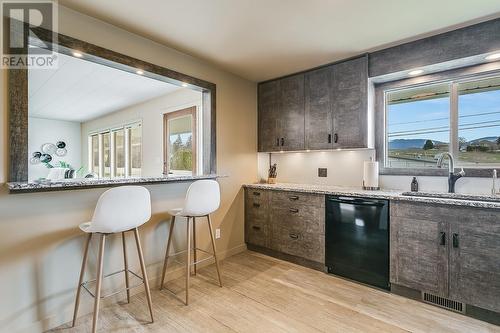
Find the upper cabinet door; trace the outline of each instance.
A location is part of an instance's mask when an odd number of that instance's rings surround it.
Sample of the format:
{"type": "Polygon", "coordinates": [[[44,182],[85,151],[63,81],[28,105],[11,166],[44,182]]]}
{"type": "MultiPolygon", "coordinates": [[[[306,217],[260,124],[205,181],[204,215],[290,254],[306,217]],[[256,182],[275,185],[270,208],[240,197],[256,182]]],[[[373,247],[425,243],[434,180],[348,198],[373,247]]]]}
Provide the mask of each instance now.
{"type": "Polygon", "coordinates": [[[363,148],[367,147],[367,101],[368,79],[368,56],[358,58],[333,65],[333,87],[332,91],[334,136],[333,140],[335,148],[363,148]]]}
{"type": "Polygon", "coordinates": [[[276,80],[276,81],[267,82],[259,85],[258,90],[258,152],[267,152],[280,150],[280,134],[278,130],[280,116],[279,107],[280,86],[280,82],[276,80]]]}
{"type": "Polygon", "coordinates": [[[279,100],[280,108],[280,120],[279,124],[280,132],[280,150],[291,151],[304,149],[304,142],[305,138],[304,123],[304,73],[292,76],[279,80],[280,88],[280,96],[279,100]]]}
{"type": "Polygon", "coordinates": [[[332,107],[332,88],[333,70],[331,65],[305,74],[305,145],[306,149],[329,149],[333,148],[333,130],[332,107]]]}

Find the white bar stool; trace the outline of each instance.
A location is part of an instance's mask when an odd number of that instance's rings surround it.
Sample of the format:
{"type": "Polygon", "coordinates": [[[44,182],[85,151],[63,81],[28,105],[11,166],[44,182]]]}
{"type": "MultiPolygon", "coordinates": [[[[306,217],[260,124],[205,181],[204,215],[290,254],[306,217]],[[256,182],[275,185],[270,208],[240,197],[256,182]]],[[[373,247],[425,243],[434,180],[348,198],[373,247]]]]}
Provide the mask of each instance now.
{"type": "Polygon", "coordinates": [[[111,296],[123,291],[127,291],[127,302],[130,302],[130,289],[144,283],[151,320],[153,323],[153,317],[151,297],[144,259],[137,228],[149,220],[151,216],[151,202],[149,190],[141,186],[123,186],[110,189],[103,193],[98,200],[93,216],[92,221],[80,224],[79,228],[83,231],[88,234],[85,244],[84,253],[81,269],[76,297],[72,327],[74,327],[76,322],[79,305],[81,288],[83,287],[95,300],[94,305],[92,328],[92,332],[96,332],[100,299],[111,296]],[[124,269],[104,276],[107,277],[124,272],[125,278],[126,289],[111,293],[110,295],[101,296],[101,287],[103,276],[103,260],[106,237],[117,232],[122,234],[124,261],[124,269]],[[90,240],[94,234],[98,234],[100,238],[97,271],[97,276],[95,280],[83,282],[90,240]],[[135,238],[142,273],[142,277],[129,270],[127,261],[125,235],[129,231],[133,231],[135,238]],[[128,273],[132,274],[143,281],[140,284],[130,287],[128,273]],[[96,281],[95,292],[93,293],[87,288],[87,284],[96,281]]]}
{"type": "Polygon", "coordinates": [[[186,269],[185,305],[188,305],[189,291],[190,268],[194,265],[194,275],[196,275],[196,266],[200,262],[214,258],[220,287],[222,287],[222,284],[219,265],[216,253],[216,247],[210,215],[219,208],[220,202],[220,188],[218,182],[211,180],[199,180],[190,185],[187,192],[183,208],[178,208],[167,211],[172,217],[167,243],[166,253],[163,267],[160,290],[163,288],[167,267],[168,259],[181,253],[187,252],[186,269]],[[171,255],[169,253],[176,217],[183,217],[187,218],[187,250],[178,252],[171,255]],[[213,254],[196,247],[196,231],[195,222],[197,217],[206,217],[206,218],[211,239],[213,254]],[[197,262],[197,252],[198,250],[211,255],[211,256],[197,262]],[[191,248],[191,233],[190,222],[192,219],[193,241],[193,248],[191,248]],[[191,263],[191,249],[193,249],[193,263],[191,263]]]}

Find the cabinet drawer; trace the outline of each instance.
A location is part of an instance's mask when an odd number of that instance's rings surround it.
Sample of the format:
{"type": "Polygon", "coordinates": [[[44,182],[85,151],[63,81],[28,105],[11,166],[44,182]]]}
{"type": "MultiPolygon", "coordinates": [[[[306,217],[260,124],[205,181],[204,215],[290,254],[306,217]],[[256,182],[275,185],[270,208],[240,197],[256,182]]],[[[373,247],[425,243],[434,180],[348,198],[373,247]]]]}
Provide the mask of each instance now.
{"type": "Polygon", "coordinates": [[[277,206],[273,206],[270,212],[271,220],[271,224],[287,228],[298,229],[305,233],[324,234],[325,222],[325,215],[324,208],[306,205],[292,205],[277,206]]]}
{"type": "Polygon", "coordinates": [[[325,248],[324,243],[324,236],[322,235],[307,233],[291,228],[280,228],[280,233],[279,237],[280,241],[280,251],[288,254],[318,262],[324,263],[324,252],[325,248]]]}
{"type": "Polygon", "coordinates": [[[248,188],[246,190],[246,200],[253,201],[268,201],[269,193],[269,191],[265,190],[248,188]]]}
{"type": "Polygon", "coordinates": [[[310,194],[295,192],[279,191],[273,191],[271,194],[271,201],[273,205],[285,205],[289,206],[290,204],[295,205],[307,205],[317,207],[324,207],[324,203],[325,199],[324,195],[310,194]]]}
{"type": "Polygon", "coordinates": [[[249,243],[255,245],[264,247],[268,247],[268,239],[269,232],[267,224],[262,220],[252,220],[247,222],[245,228],[246,228],[245,235],[245,239],[246,243],[249,243]]]}

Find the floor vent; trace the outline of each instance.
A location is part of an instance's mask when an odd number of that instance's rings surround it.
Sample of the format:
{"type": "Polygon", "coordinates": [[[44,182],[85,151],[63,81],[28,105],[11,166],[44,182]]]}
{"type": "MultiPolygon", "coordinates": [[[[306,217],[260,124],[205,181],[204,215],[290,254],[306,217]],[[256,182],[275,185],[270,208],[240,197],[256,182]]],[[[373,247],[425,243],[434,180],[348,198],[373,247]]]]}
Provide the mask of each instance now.
{"type": "Polygon", "coordinates": [[[422,296],[423,301],[449,310],[461,313],[465,313],[465,305],[464,303],[452,300],[442,297],[434,295],[429,293],[424,292],[423,291],[422,296]]]}

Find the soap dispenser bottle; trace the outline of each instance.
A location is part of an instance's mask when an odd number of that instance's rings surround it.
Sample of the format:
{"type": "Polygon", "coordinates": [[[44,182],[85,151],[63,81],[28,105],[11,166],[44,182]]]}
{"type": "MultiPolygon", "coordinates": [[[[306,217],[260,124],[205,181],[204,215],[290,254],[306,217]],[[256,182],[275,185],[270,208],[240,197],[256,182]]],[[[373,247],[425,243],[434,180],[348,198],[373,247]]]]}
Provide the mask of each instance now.
{"type": "Polygon", "coordinates": [[[411,191],[414,192],[418,192],[419,185],[416,177],[413,177],[413,179],[411,183],[411,191]]]}

